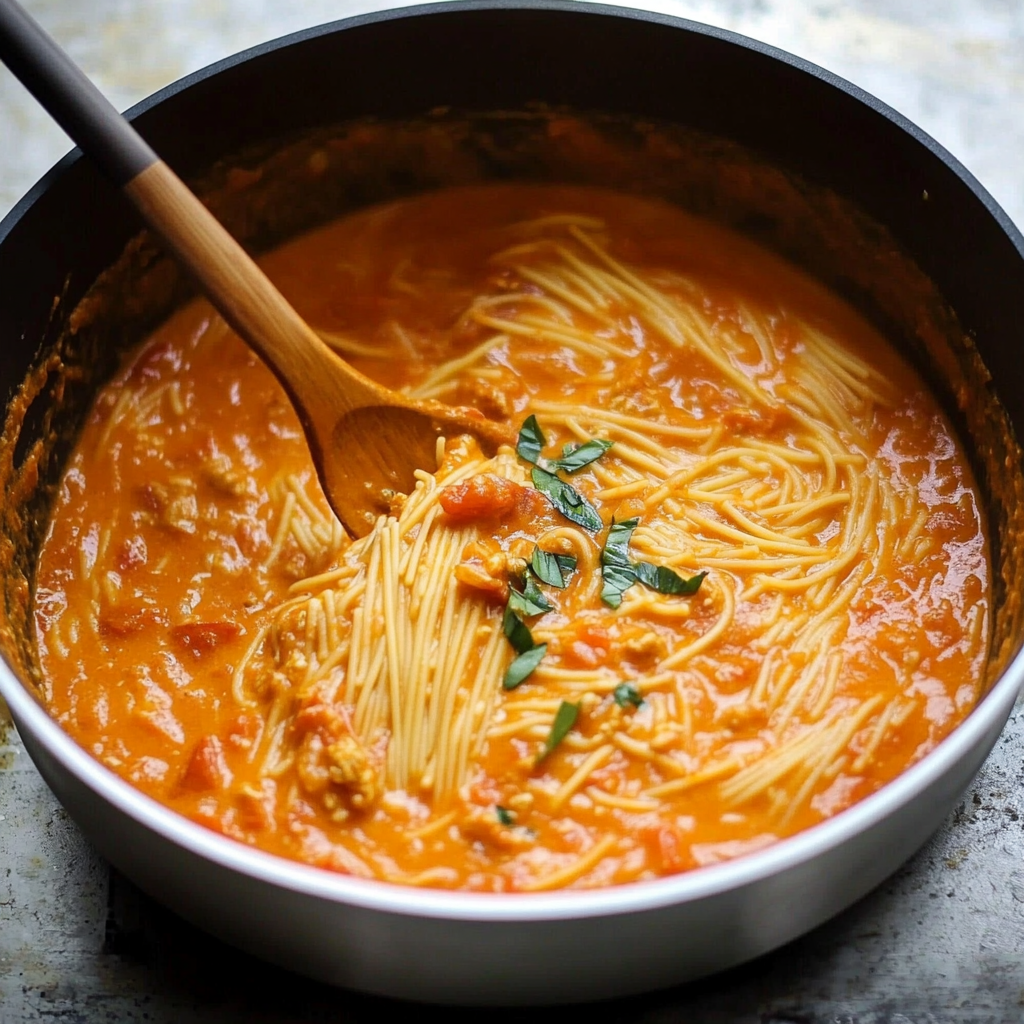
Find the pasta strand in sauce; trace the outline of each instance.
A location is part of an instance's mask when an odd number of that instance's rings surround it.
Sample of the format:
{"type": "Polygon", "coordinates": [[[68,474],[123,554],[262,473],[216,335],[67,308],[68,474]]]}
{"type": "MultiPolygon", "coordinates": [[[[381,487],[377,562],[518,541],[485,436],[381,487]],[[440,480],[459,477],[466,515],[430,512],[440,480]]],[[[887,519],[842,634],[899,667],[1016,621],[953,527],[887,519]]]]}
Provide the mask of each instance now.
{"type": "Polygon", "coordinates": [[[103,763],[177,811],[242,842],[339,871],[405,884],[496,891],[531,891],[647,880],[745,854],[823,820],[874,791],[934,747],[977,701],[989,639],[989,582],[984,525],[966,461],[939,409],[917,378],[855,312],[782,261],[738,237],[664,204],[590,189],[499,185],[448,190],[359,212],[270,254],[264,265],[326,341],[371,376],[420,397],[467,405],[522,427],[520,446],[485,459],[468,438],[439,439],[438,460],[366,537],[351,543],[323,501],[295,416],[270,373],[199,300],[172,317],[101,394],[68,468],[35,580],[38,642],[53,715],[103,763]]]}

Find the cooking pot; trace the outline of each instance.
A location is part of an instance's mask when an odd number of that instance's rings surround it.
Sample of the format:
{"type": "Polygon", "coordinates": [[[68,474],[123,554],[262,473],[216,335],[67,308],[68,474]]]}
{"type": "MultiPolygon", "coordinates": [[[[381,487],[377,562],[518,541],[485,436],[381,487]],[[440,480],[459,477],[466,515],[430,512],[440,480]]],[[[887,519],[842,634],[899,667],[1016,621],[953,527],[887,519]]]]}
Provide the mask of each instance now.
{"type": "Polygon", "coordinates": [[[135,107],[130,115],[144,136],[253,250],[261,250],[323,219],[367,203],[446,184],[505,178],[573,181],[657,194],[744,231],[804,266],[855,302],[913,360],[943,400],[969,451],[989,515],[994,571],[993,651],[986,695],[965,722],[939,747],[882,790],[823,824],[748,857],[657,881],[600,890],[498,896],[408,889],[340,876],[257,852],[179,818],[107,771],[63,733],[40,704],[30,613],[32,571],[55,482],[90,398],[124,351],[188,294],[188,282],[163,258],[115,189],[73,153],[44,178],[0,226],[0,378],[9,397],[0,468],[7,497],[0,514],[2,589],[0,690],[38,769],[99,851],[148,892],[202,927],[253,953],[327,982],[393,996],[456,1003],[539,1003],[610,997],[678,983],[755,957],[818,925],[880,883],[937,829],[980,767],[1009,714],[1021,682],[1023,485],[1014,429],[1024,424],[1020,326],[1024,321],[1024,239],[964,168],[924,134],[869,95],[796,58],[727,32],[655,14],[578,3],[471,1],[361,16],[268,43],[189,77],[135,107]]]}

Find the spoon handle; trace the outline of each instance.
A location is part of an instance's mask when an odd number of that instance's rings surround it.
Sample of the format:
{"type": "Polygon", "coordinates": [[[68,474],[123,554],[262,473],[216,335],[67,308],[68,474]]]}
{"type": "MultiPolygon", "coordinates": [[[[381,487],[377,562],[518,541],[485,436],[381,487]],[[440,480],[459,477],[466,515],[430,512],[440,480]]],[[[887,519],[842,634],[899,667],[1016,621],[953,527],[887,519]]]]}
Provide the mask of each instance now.
{"type": "Polygon", "coordinates": [[[16,0],[0,0],[0,59],[33,95],[67,133],[116,185],[123,186],[147,167],[158,161],[157,155],[109,102],[92,82],[16,0]]]}
{"type": "Polygon", "coordinates": [[[382,401],[383,389],[346,364],[315,334],[236,241],[110,103],[62,49],[15,0],[0,0],[0,58],[81,148],[131,200],[144,219],[199,282],[207,296],[231,327],[264,358],[286,389],[304,423],[382,401]]]}

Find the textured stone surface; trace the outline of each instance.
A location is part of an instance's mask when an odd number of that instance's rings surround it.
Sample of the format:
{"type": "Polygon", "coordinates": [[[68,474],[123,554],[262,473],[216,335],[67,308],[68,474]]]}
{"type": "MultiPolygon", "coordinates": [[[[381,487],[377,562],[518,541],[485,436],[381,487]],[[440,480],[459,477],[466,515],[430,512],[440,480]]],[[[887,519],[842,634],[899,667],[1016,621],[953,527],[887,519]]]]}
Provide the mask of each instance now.
{"type": "MultiPolygon", "coordinates": [[[[928,846],[884,886],[836,920],[788,947],[745,967],[686,989],[600,1006],[593,1013],[602,1020],[656,1024],[1008,1024],[1024,1018],[1024,716],[1020,707],[962,805],[928,846]]],[[[32,767],[0,708],[0,1024],[124,1022],[370,1022],[391,1008],[386,1002],[331,990],[256,963],[185,926],[110,871],[86,845],[32,767]]],[[[812,5],[803,0],[653,0],[645,6],[729,28],[787,49],[847,78],[891,104],[959,157],[1020,225],[1024,222],[1024,5],[1010,0],[824,0],[812,5]]],[[[119,107],[124,108],[184,74],[259,41],[376,6],[358,0],[70,0],[25,0],[27,6],[67,48],[119,107]]],[[[69,143],[10,76],[0,69],[0,215],[5,214],[41,174],[69,148],[69,143]]],[[[569,1011],[486,1012],[490,1021],[566,1019],[569,1011]]],[[[474,1021],[479,1014],[460,1010],[448,1019],[474,1021]]]]}

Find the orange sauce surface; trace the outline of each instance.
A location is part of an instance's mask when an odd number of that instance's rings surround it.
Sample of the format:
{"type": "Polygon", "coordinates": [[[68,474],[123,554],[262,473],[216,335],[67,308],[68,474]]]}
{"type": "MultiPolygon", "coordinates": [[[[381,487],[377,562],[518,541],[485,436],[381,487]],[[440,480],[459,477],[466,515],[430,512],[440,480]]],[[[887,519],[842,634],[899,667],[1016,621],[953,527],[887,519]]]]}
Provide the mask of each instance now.
{"type": "Polygon", "coordinates": [[[591,505],[600,525],[579,526],[535,484],[530,461],[507,450],[492,464],[466,442],[451,438],[438,471],[432,516],[407,525],[415,502],[396,499],[393,540],[350,544],[323,500],[297,420],[275,378],[200,300],[162,325],[99,397],[65,474],[36,576],[36,626],[49,707],[57,720],[96,758],[162,804],[246,844],[338,871],[409,884],[492,891],[607,885],[662,876],[743,855],[822,821],[876,790],[934,747],[975,705],[988,648],[989,582],[984,525],[966,461],[946,421],[918,378],[856,313],[812,281],[747,241],[661,203],[586,189],[504,185],[452,190],[363,211],[286,245],[262,264],[307,320],[364,372],[387,385],[468,406],[519,427],[533,414],[543,434],[543,464],[591,505]],[[664,593],[640,579],[609,597],[611,527],[636,519],[624,549],[628,575],[666,569],[685,582],[706,573],[692,593],[664,593]],[[517,685],[502,685],[515,654],[506,605],[529,585],[547,607],[517,616],[543,657],[517,685]],[[528,566],[536,549],[575,560],[561,588],[539,579],[528,566]],[[614,443],[571,474],[551,462],[592,437],[614,443]]]}

